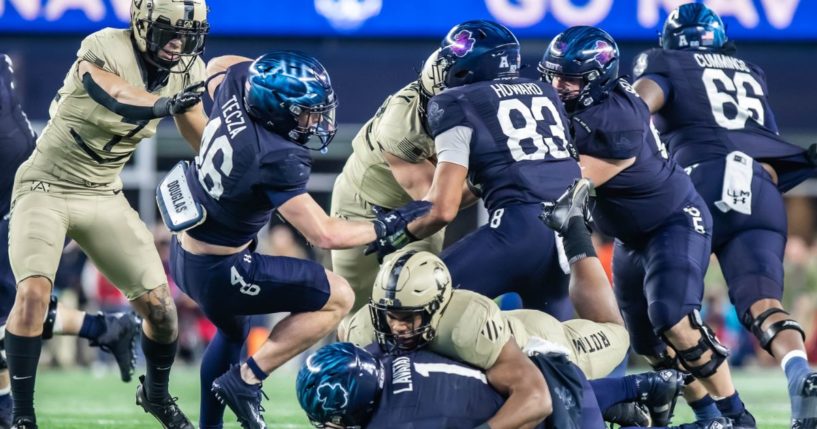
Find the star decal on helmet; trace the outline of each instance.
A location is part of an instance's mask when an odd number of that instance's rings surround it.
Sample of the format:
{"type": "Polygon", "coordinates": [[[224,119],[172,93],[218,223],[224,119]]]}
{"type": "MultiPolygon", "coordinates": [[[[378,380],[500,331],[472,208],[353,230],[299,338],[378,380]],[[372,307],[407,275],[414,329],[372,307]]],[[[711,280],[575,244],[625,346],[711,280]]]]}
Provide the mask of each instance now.
{"type": "Polygon", "coordinates": [[[449,46],[451,52],[458,57],[463,57],[467,54],[472,51],[476,40],[470,30],[462,30],[454,35],[452,42],[449,46]]]}

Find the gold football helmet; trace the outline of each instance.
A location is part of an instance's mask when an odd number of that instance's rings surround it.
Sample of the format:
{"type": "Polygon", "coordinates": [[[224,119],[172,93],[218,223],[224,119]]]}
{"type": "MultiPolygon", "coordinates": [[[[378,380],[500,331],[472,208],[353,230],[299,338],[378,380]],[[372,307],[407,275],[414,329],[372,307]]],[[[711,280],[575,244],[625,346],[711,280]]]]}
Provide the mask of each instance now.
{"type": "Polygon", "coordinates": [[[131,7],[131,28],[136,45],[139,51],[145,54],[145,60],[162,69],[180,73],[186,72],[198,56],[203,52],[206,36],[209,30],[207,19],[207,8],[205,0],[133,0],[131,7]],[[176,67],[180,62],[182,67],[176,67]]]}

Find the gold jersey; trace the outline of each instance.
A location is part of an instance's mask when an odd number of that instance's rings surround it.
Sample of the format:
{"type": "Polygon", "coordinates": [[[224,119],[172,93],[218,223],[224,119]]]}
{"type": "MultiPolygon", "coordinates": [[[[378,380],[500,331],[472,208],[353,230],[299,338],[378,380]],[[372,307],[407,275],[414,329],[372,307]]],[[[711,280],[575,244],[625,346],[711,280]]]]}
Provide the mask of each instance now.
{"type": "Polygon", "coordinates": [[[361,129],[352,142],[353,152],[343,168],[343,175],[361,197],[369,203],[393,209],[413,200],[398,183],[394,177],[385,158],[384,153],[388,153],[408,162],[419,163],[435,155],[434,141],[426,131],[420,113],[421,96],[418,83],[414,81],[386,99],[377,112],[361,129]]]}
{"type": "MultiPolygon", "coordinates": [[[[106,28],[92,34],[83,40],[77,54],[77,59],[71,67],[49,109],[50,119],[37,142],[37,149],[43,156],[36,157],[39,169],[47,171],[57,171],[59,178],[86,185],[108,184],[116,181],[119,173],[141,140],[154,135],[160,119],[138,121],[125,118],[109,110],[91,99],[85,89],[78,71],[79,61],[87,61],[108,72],[115,74],[130,84],[145,89],[145,73],[138,52],[132,42],[130,30],[106,28]]],[[[179,92],[188,85],[205,79],[205,67],[201,58],[197,58],[187,73],[171,73],[165,85],[151,92],[159,96],[171,96],[179,92]]]]}
{"type": "MultiPolygon", "coordinates": [[[[501,311],[494,301],[474,292],[456,289],[440,320],[435,337],[426,347],[431,351],[482,369],[487,369],[493,366],[502,349],[509,339],[513,338],[520,348],[525,348],[531,338],[536,337],[558,345],[567,350],[569,359],[581,369],[591,379],[604,377],[621,362],[629,347],[629,337],[623,326],[578,319],[562,322],[543,312],[532,310],[501,311]]],[[[367,305],[345,321],[339,330],[346,340],[361,346],[366,346],[377,340],[367,305]]]]}

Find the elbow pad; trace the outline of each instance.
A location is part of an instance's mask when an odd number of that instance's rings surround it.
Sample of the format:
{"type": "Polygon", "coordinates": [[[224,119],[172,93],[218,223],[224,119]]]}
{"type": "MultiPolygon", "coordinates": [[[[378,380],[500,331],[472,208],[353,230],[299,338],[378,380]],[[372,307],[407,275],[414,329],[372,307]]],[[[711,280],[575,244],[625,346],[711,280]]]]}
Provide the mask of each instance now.
{"type": "MultiPolygon", "coordinates": [[[[86,72],[82,78],[84,88],[92,99],[109,110],[128,119],[137,120],[149,120],[159,118],[166,115],[157,115],[155,106],[137,106],[121,103],[109,94],[93,80],[91,74],[86,72]]],[[[161,98],[155,103],[158,104],[167,98],[161,98]]]]}

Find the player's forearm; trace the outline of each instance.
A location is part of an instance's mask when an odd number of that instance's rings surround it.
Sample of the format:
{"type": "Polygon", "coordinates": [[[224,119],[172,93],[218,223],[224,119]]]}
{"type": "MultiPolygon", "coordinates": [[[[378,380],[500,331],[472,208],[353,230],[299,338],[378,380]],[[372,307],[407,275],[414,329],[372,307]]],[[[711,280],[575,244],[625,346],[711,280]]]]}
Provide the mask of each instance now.
{"type": "Polygon", "coordinates": [[[206,126],[208,119],[204,112],[203,103],[199,103],[197,107],[192,108],[185,113],[174,116],[175,121],[180,133],[192,148],[195,153],[199,153],[203,131],[206,126]]]}
{"type": "Polygon", "coordinates": [[[83,61],[79,64],[78,71],[79,75],[88,93],[95,101],[100,102],[97,98],[108,96],[117,103],[122,105],[147,108],[152,108],[159,97],[129,83],[115,74],[102,70],[83,61]]]}
{"type": "Polygon", "coordinates": [[[430,236],[439,231],[451,222],[457,214],[458,206],[454,209],[453,206],[439,205],[435,203],[428,215],[415,221],[408,226],[408,231],[415,237],[421,239],[430,236]]]}
{"type": "Polygon", "coordinates": [[[373,223],[368,221],[347,221],[342,219],[329,217],[322,229],[316,232],[313,237],[307,237],[312,244],[323,249],[343,249],[361,246],[369,243],[377,239],[373,223]]]}
{"type": "Polygon", "coordinates": [[[492,429],[514,429],[518,428],[531,429],[535,427],[552,413],[552,404],[549,394],[542,395],[534,389],[529,390],[524,388],[512,392],[500,410],[487,422],[492,429]]]}

